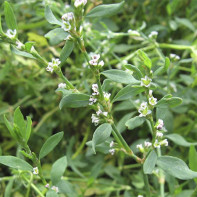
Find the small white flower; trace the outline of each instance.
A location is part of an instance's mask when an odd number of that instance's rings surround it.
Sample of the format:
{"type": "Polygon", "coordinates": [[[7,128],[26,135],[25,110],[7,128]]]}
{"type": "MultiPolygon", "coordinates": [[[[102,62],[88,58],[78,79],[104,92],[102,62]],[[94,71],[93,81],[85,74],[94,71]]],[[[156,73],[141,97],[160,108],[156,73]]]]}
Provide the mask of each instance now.
{"type": "Polygon", "coordinates": [[[85,6],[87,2],[87,0],[75,0],[74,6],[77,7],[81,6],[81,5],[85,6]]]}
{"type": "Polygon", "coordinates": [[[107,117],[108,113],[109,112],[102,112],[103,115],[107,117]]]}
{"type": "Polygon", "coordinates": [[[104,66],[104,61],[103,60],[99,62],[98,65],[102,67],[104,66]]]}
{"type": "Polygon", "coordinates": [[[104,97],[104,98],[107,102],[108,101],[111,95],[110,93],[104,92],[103,91],[104,97]]]}
{"type": "Polygon", "coordinates": [[[156,38],[158,34],[158,32],[156,31],[152,31],[149,35],[148,37],[151,38],[156,38]]]}
{"type": "Polygon", "coordinates": [[[163,133],[161,132],[156,132],[156,137],[160,138],[163,137],[163,133]]]}
{"type": "Polygon", "coordinates": [[[143,102],[143,104],[142,102],[138,111],[140,113],[139,117],[144,117],[150,114],[151,112],[152,114],[152,111],[148,109],[148,107],[147,102],[143,102]]]}
{"type": "Polygon", "coordinates": [[[57,194],[59,192],[59,188],[55,186],[51,186],[53,187],[51,189],[55,191],[57,194]]]}
{"type": "Polygon", "coordinates": [[[143,197],[143,195],[139,195],[136,197],[143,197]]]}
{"type": "Polygon", "coordinates": [[[58,88],[66,88],[66,84],[64,83],[60,83],[59,85],[58,83],[58,88]]]}
{"type": "Polygon", "coordinates": [[[136,148],[141,149],[143,148],[142,144],[138,144],[137,146],[136,144],[136,148]]]}
{"type": "Polygon", "coordinates": [[[91,56],[92,60],[98,61],[100,58],[100,54],[94,54],[91,56]]]}
{"type": "Polygon", "coordinates": [[[179,60],[180,58],[178,55],[174,54],[170,54],[170,58],[175,60],[179,60]]]}
{"type": "Polygon", "coordinates": [[[89,64],[95,66],[97,65],[97,61],[92,59],[92,60],[89,61],[89,64]]]}
{"type": "Polygon", "coordinates": [[[99,95],[98,86],[98,84],[92,84],[92,91],[93,89],[94,93],[91,94],[93,95],[99,95]]]}
{"type": "Polygon", "coordinates": [[[149,95],[151,98],[153,91],[152,90],[149,90],[149,95]]]}
{"type": "Polygon", "coordinates": [[[147,76],[144,77],[146,78],[141,78],[141,86],[149,87],[151,83],[152,79],[147,76]]]}
{"type": "Polygon", "coordinates": [[[109,149],[109,153],[112,155],[114,155],[115,151],[115,149],[109,149]]]}
{"type": "Polygon", "coordinates": [[[154,143],[154,147],[156,148],[160,148],[161,147],[159,141],[156,139],[154,143]]]}
{"type": "Polygon", "coordinates": [[[99,118],[95,115],[97,114],[92,114],[91,118],[92,120],[92,124],[93,122],[95,126],[97,126],[99,122],[99,118]]]}
{"type": "Polygon", "coordinates": [[[8,29],[6,33],[6,36],[11,39],[14,38],[15,38],[15,37],[17,33],[16,29],[13,30],[9,29],[8,29]]]}
{"type": "Polygon", "coordinates": [[[54,67],[58,67],[61,62],[57,57],[57,59],[53,58],[52,57],[52,62],[49,62],[47,67],[46,70],[52,73],[54,69],[54,67]]]}
{"type": "Polygon", "coordinates": [[[165,139],[159,143],[162,145],[167,146],[168,146],[168,141],[169,140],[165,139]]]}
{"type": "Polygon", "coordinates": [[[69,35],[63,40],[66,40],[67,41],[72,39],[72,37],[73,36],[69,35]]]}
{"type": "Polygon", "coordinates": [[[149,98],[149,104],[153,106],[157,104],[157,98],[154,98],[153,96],[149,98]]]}
{"type": "Polygon", "coordinates": [[[138,31],[129,29],[128,32],[130,35],[135,36],[140,36],[139,32],[138,31]]]}
{"type": "Polygon", "coordinates": [[[92,105],[97,102],[97,99],[92,96],[91,95],[89,101],[90,101],[89,105],[92,105]]]}
{"type": "Polygon", "coordinates": [[[49,188],[50,185],[47,183],[45,186],[45,188],[49,188]]]}
{"type": "Polygon", "coordinates": [[[21,41],[16,41],[16,45],[18,46],[15,46],[19,49],[22,49],[23,43],[19,42],[21,41]]]}
{"type": "Polygon", "coordinates": [[[110,143],[110,147],[111,149],[114,145],[114,141],[111,141],[110,143]]]}
{"type": "Polygon", "coordinates": [[[34,167],[36,168],[33,168],[33,174],[38,175],[36,174],[40,174],[39,173],[38,167],[34,167]]]}
{"type": "Polygon", "coordinates": [[[164,124],[163,120],[161,119],[159,119],[156,124],[156,128],[159,130],[161,130],[163,128],[164,124]]]}
{"type": "Polygon", "coordinates": [[[65,31],[69,31],[71,28],[71,26],[69,22],[64,21],[62,27],[64,30],[65,31]]]}
{"type": "Polygon", "coordinates": [[[74,19],[74,15],[73,12],[69,12],[67,13],[66,13],[61,17],[63,21],[63,22],[70,21],[74,19]]]}
{"type": "Polygon", "coordinates": [[[144,144],[146,148],[147,146],[147,148],[153,145],[152,144],[152,143],[145,141],[144,144]]]}

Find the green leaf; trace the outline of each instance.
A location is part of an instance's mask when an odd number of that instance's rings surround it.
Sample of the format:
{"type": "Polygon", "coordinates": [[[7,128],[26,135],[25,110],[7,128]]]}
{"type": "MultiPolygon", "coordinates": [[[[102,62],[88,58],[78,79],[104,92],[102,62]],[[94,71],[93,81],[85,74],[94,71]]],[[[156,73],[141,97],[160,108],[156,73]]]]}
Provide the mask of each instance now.
{"type": "Polygon", "coordinates": [[[112,69],[105,71],[100,74],[102,74],[109,79],[113,81],[125,84],[134,84],[139,83],[139,81],[135,79],[132,75],[122,70],[115,69],[112,69]]]}
{"type": "Polygon", "coordinates": [[[57,184],[57,185],[61,194],[62,193],[64,194],[68,197],[77,197],[79,196],[74,187],[73,184],[70,183],[70,182],[63,180],[61,181],[57,184]]]}
{"type": "MultiPolygon", "coordinates": [[[[197,152],[194,146],[195,145],[191,145],[190,147],[189,154],[189,165],[190,169],[197,172],[197,152]]],[[[197,184],[197,178],[196,178],[194,180],[197,184]]]]}
{"type": "Polygon", "coordinates": [[[46,197],[59,197],[59,196],[54,190],[50,189],[46,194],[46,197]]]}
{"type": "Polygon", "coordinates": [[[62,23],[58,20],[56,18],[48,5],[45,7],[45,17],[47,21],[51,24],[56,24],[62,26],[62,23]]]}
{"type": "Polygon", "coordinates": [[[185,162],[178,158],[170,156],[160,156],[162,157],[158,157],[157,161],[157,165],[161,168],[167,173],[179,179],[184,180],[192,179],[197,177],[197,172],[195,172],[189,169],[185,162]]]}
{"type": "Polygon", "coordinates": [[[8,166],[15,169],[28,171],[32,171],[33,169],[33,168],[30,164],[23,160],[19,158],[12,156],[0,156],[0,163],[4,165],[8,166]]]}
{"type": "Polygon", "coordinates": [[[75,108],[84,107],[88,105],[89,103],[89,95],[84,94],[80,94],[75,93],[71,94],[70,94],[62,98],[59,105],[60,109],[62,109],[62,107],[75,108]]]}
{"type": "Polygon", "coordinates": [[[28,52],[30,52],[33,45],[34,47],[35,43],[36,42],[26,42],[25,45],[25,50],[28,52]]]}
{"type": "Polygon", "coordinates": [[[8,27],[8,28],[13,30],[16,29],[16,30],[18,29],[16,19],[12,8],[10,4],[6,1],[4,3],[4,11],[6,23],[8,27]]]}
{"type": "Polygon", "coordinates": [[[39,158],[42,159],[44,157],[55,148],[62,138],[64,134],[63,132],[58,132],[60,133],[55,134],[48,138],[44,144],[43,145],[41,149],[39,154],[39,158]]]}
{"type": "Polygon", "coordinates": [[[150,69],[151,69],[152,65],[152,61],[151,60],[147,55],[146,53],[141,50],[138,50],[138,55],[141,60],[142,62],[143,60],[144,65],[150,69]]]}
{"type": "Polygon", "coordinates": [[[66,42],[61,52],[60,57],[61,63],[64,63],[68,57],[69,57],[73,50],[74,46],[74,42],[69,40],[67,41],[66,42]]]}
{"type": "Polygon", "coordinates": [[[4,35],[4,34],[1,23],[1,14],[0,16],[0,34],[4,35]]]}
{"type": "Polygon", "coordinates": [[[17,55],[18,55],[29,58],[36,59],[32,54],[22,51],[18,50],[18,49],[11,45],[10,47],[12,52],[16,54],[17,55]]]}
{"type": "Polygon", "coordinates": [[[112,128],[110,124],[109,123],[105,123],[101,125],[95,130],[95,131],[93,135],[92,144],[92,148],[95,154],[96,152],[95,148],[96,146],[97,145],[98,145],[104,142],[105,142],[105,141],[111,134],[112,128]]]}
{"type": "Polygon", "coordinates": [[[169,94],[165,96],[161,99],[160,99],[156,105],[156,107],[162,108],[166,108],[166,106],[173,107],[175,107],[181,104],[182,103],[182,99],[178,97],[173,97],[171,96],[173,95],[169,94]]]}
{"type": "Polygon", "coordinates": [[[21,137],[22,135],[25,140],[26,138],[26,131],[25,133],[26,129],[26,123],[24,119],[23,115],[20,110],[20,106],[19,108],[18,106],[14,112],[14,124],[18,126],[20,134],[21,134],[21,137]]]}
{"type": "Polygon", "coordinates": [[[12,191],[14,180],[14,178],[10,180],[6,187],[4,197],[11,197],[12,191]]]}
{"type": "Polygon", "coordinates": [[[145,174],[152,174],[152,172],[156,164],[157,160],[157,155],[155,151],[153,150],[152,150],[146,159],[143,165],[143,170],[145,174]]]}
{"type": "Polygon", "coordinates": [[[157,76],[162,74],[166,72],[167,72],[168,69],[170,65],[170,59],[167,57],[166,56],[164,66],[159,67],[154,73],[154,76],[157,76]]]}
{"type": "Polygon", "coordinates": [[[121,2],[116,4],[112,4],[100,5],[92,9],[86,16],[87,18],[100,17],[108,17],[113,15],[119,12],[122,7],[123,7],[124,3],[124,1],[121,2]]]}
{"type": "Polygon", "coordinates": [[[131,130],[143,124],[146,119],[143,117],[136,116],[136,117],[129,119],[125,124],[128,128],[129,129],[131,130]]]}
{"type": "Polygon", "coordinates": [[[14,131],[13,127],[7,119],[5,115],[4,116],[4,122],[10,133],[13,138],[17,140],[17,136],[14,131]]]}
{"type": "Polygon", "coordinates": [[[56,45],[62,42],[69,34],[70,33],[66,32],[61,28],[56,28],[50,31],[46,34],[45,35],[46,38],[48,38],[51,45],[56,45]]]}
{"type": "Polygon", "coordinates": [[[61,179],[61,178],[63,175],[66,169],[67,165],[67,157],[65,156],[63,157],[62,157],[55,162],[52,166],[51,173],[51,180],[53,185],[56,185],[61,179]]]}
{"type": "Polygon", "coordinates": [[[125,67],[125,68],[135,73],[137,77],[137,79],[141,80],[141,79],[143,76],[141,72],[137,67],[133,65],[128,64],[123,66],[125,67]]]}
{"type": "Polygon", "coordinates": [[[170,135],[165,135],[165,137],[177,144],[181,146],[188,147],[190,147],[192,145],[197,145],[197,141],[196,143],[191,143],[186,141],[181,135],[177,134],[168,134],[170,135]]]}
{"type": "Polygon", "coordinates": [[[27,121],[25,135],[26,133],[26,141],[27,143],[31,134],[31,130],[32,122],[31,117],[27,116],[27,121]]]}
{"type": "Polygon", "coordinates": [[[120,101],[129,99],[138,94],[145,91],[145,88],[140,86],[133,86],[129,85],[125,87],[119,91],[113,99],[112,102],[120,101]]]}
{"type": "Polygon", "coordinates": [[[177,23],[182,25],[186,27],[188,28],[186,29],[189,29],[194,32],[195,32],[196,28],[195,27],[191,22],[191,21],[186,18],[180,18],[176,17],[175,20],[177,23]]]}

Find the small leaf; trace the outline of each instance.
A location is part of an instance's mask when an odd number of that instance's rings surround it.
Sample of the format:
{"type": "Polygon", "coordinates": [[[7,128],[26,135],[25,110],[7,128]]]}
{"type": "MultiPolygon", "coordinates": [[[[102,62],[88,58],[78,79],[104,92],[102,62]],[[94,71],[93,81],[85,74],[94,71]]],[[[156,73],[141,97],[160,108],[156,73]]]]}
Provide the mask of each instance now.
{"type": "Polygon", "coordinates": [[[28,171],[32,171],[33,169],[33,168],[30,164],[23,160],[19,158],[12,156],[0,156],[0,163],[4,165],[8,166],[15,169],[28,171]]]}
{"type": "Polygon", "coordinates": [[[124,3],[124,1],[122,1],[122,2],[114,4],[112,4],[100,5],[92,9],[86,16],[87,18],[100,17],[108,17],[113,15],[119,12],[122,7],[123,7],[124,3]]]}
{"type": "Polygon", "coordinates": [[[192,179],[197,177],[197,172],[195,172],[189,169],[185,162],[178,158],[170,156],[160,156],[162,157],[158,157],[157,161],[157,165],[161,168],[167,173],[179,179],[183,180],[187,180],[192,179]]]}
{"type": "Polygon", "coordinates": [[[74,42],[69,40],[67,41],[66,42],[61,52],[60,57],[61,63],[64,63],[68,57],[69,57],[73,50],[74,46],[74,42]]]}
{"type": "Polygon", "coordinates": [[[25,134],[26,134],[26,141],[27,143],[31,134],[31,130],[32,122],[31,117],[27,116],[27,122],[25,134]]]}
{"type": "Polygon", "coordinates": [[[61,179],[61,178],[63,175],[66,169],[67,165],[67,157],[65,156],[63,157],[62,157],[55,162],[52,166],[51,173],[51,180],[53,185],[56,185],[61,179]]]}
{"type": "Polygon", "coordinates": [[[58,20],[56,18],[48,5],[45,7],[45,17],[47,21],[51,24],[56,24],[62,26],[62,23],[58,20]]]}
{"type": "Polygon", "coordinates": [[[161,99],[160,99],[156,105],[156,107],[162,108],[166,108],[166,106],[173,107],[175,107],[181,104],[182,103],[182,99],[178,97],[173,97],[171,96],[173,95],[169,94],[165,96],[161,99]]]}
{"type": "Polygon", "coordinates": [[[25,45],[25,49],[28,53],[29,51],[30,53],[32,46],[34,46],[35,42],[26,42],[25,45]]]}
{"type": "Polygon", "coordinates": [[[110,124],[109,123],[105,123],[101,125],[95,130],[95,131],[93,135],[92,144],[92,148],[95,154],[96,152],[95,148],[96,146],[97,145],[98,145],[104,142],[105,142],[105,141],[111,134],[112,128],[110,124]]]}
{"type": "Polygon", "coordinates": [[[17,29],[17,24],[15,16],[12,8],[10,4],[6,1],[4,3],[4,11],[6,23],[9,29],[15,30],[16,29],[17,31],[18,27],[17,29]]]}
{"type": "Polygon", "coordinates": [[[66,32],[61,28],[56,28],[50,31],[46,34],[45,35],[46,38],[48,38],[51,45],[56,45],[62,42],[69,34],[70,33],[66,32]]]}
{"type": "Polygon", "coordinates": [[[152,150],[146,159],[143,165],[143,170],[145,174],[152,174],[152,172],[156,164],[157,160],[157,155],[155,151],[153,150],[152,150]]]}
{"type": "Polygon", "coordinates": [[[120,101],[129,99],[138,94],[145,91],[145,88],[140,86],[135,86],[137,87],[129,85],[125,87],[119,91],[113,99],[112,102],[120,101]]]}
{"type": "Polygon", "coordinates": [[[186,141],[181,135],[177,134],[168,134],[170,135],[165,135],[165,137],[177,144],[181,146],[188,147],[190,147],[192,145],[197,145],[197,141],[196,143],[191,143],[186,141]]]}
{"type": "Polygon", "coordinates": [[[139,81],[135,79],[132,75],[122,70],[114,69],[110,69],[112,70],[108,70],[101,73],[102,74],[109,79],[113,81],[125,84],[134,84],[139,83],[139,81]]]}
{"type": "Polygon", "coordinates": [[[138,55],[141,60],[142,60],[146,67],[148,67],[150,70],[152,66],[152,61],[151,60],[147,55],[146,53],[141,50],[138,50],[138,55]]]}
{"type": "Polygon", "coordinates": [[[157,76],[162,74],[166,72],[167,72],[168,69],[170,65],[170,61],[168,57],[166,57],[165,60],[164,66],[159,67],[154,73],[154,76],[157,76]]]}
{"type": "Polygon", "coordinates": [[[143,76],[141,72],[137,67],[133,65],[128,64],[123,66],[125,67],[125,68],[133,72],[135,72],[133,73],[137,75],[137,79],[141,80],[141,79],[143,76]]]}
{"type": "Polygon", "coordinates": [[[59,197],[59,196],[54,190],[50,189],[46,194],[46,197],[59,197]]]}
{"type": "Polygon", "coordinates": [[[129,129],[131,130],[143,124],[146,119],[143,117],[136,116],[136,117],[129,119],[125,124],[128,128],[129,129]]]}
{"type": "Polygon", "coordinates": [[[5,115],[4,116],[4,120],[5,124],[9,131],[12,137],[17,140],[17,136],[14,131],[13,127],[7,119],[5,115]]]}
{"type": "Polygon", "coordinates": [[[16,54],[17,55],[18,55],[29,58],[36,59],[32,54],[22,51],[18,50],[18,49],[11,45],[10,47],[12,52],[16,54]]]}
{"type": "Polygon", "coordinates": [[[42,159],[44,157],[55,148],[62,138],[63,136],[63,132],[59,132],[59,133],[53,135],[47,139],[47,140],[43,145],[41,149],[39,154],[39,158],[42,159]]]}
{"type": "MultiPolygon", "coordinates": [[[[192,144],[189,151],[189,165],[190,169],[197,172],[197,152],[194,146],[192,144]]],[[[194,180],[197,184],[197,178],[196,178],[194,180]]]]}
{"type": "Polygon", "coordinates": [[[80,94],[75,93],[71,94],[70,94],[62,98],[62,101],[61,99],[59,106],[61,110],[63,108],[61,107],[75,108],[84,107],[88,105],[89,103],[89,95],[84,94],[80,94]]]}

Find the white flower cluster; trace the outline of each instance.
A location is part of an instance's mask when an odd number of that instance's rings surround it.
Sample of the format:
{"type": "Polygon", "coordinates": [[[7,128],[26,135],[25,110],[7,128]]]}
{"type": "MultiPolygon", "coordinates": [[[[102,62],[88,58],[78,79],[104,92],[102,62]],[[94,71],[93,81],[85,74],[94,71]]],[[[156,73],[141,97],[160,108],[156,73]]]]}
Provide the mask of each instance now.
{"type": "Polygon", "coordinates": [[[55,191],[57,194],[59,192],[59,188],[55,186],[51,186],[53,187],[51,189],[55,191]]]}
{"type": "Polygon", "coordinates": [[[97,84],[92,84],[92,88],[93,92],[91,96],[90,97],[89,101],[90,101],[89,105],[92,105],[97,102],[97,98],[94,97],[98,95],[99,95],[98,86],[97,84]]]}
{"type": "Polygon", "coordinates": [[[102,60],[103,61],[99,61],[100,57],[100,54],[95,54],[91,55],[91,60],[89,62],[90,65],[95,66],[103,67],[104,65],[104,61],[102,60]]]}
{"type": "Polygon", "coordinates": [[[140,36],[140,33],[139,32],[135,30],[129,29],[128,32],[130,35],[135,36],[140,36]]]}
{"type": "Polygon", "coordinates": [[[139,114],[140,113],[139,117],[144,117],[150,114],[151,114],[152,111],[148,108],[148,106],[147,102],[142,102],[139,109],[138,110],[139,114]]]}
{"type": "Polygon", "coordinates": [[[93,122],[96,127],[98,125],[100,120],[99,117],[102,116],[100,117],[104,116],[107,117],[108,113],[109,112],[104,112],[99,108],[101,107],[98,107],[98,111],[96,111],[96,114],[92,114],[91,118],[92,120],[92,124],[93,122]]]}
{"type": "Polygon", "coordinates": [[[143,145],[141,144],[136,145],[136,148],[140,150],[140,152],[144,152],[144,149],[145,147],[147,149],[152,146],[152,143],[150,142],[145,141],[144,144],[144,146],[143,148],[143,145]]]}
{"type": "Polygon", "coordinates": [[[58,88],[66,88],[66,84],[64,83],[60,83],[59,85],[58,83],[58,88]]]}
{"type": "Polygon", "coordinates": [[[156,38],[158,34],[158,32],[157,31],[153,31],[147,36],[150,38],[156,38]]]}
{"type": "Polygon", "coordinates": [[[147,76],[143,77],[145,78],[141,78],[141,86],[149,87],[151,83],[152,79],[147,76]]]}
{"type": "Polygon", "coordinates": [[[110,93],[104,92],[103,91],[105,101],[109,101],[109,99],[111,95],[110,93]]]}
{"type": "Polygon", "coordinates": [[[39,173],[38,167],[34,167],[36,168],[33,168],[33,174],[38,175],[36,174],[40,174],[39,173]]]}
{"type": "Polygon", "coordinates": [[[13,30],[9,29],[8,29],[6,33],[6,36],[11,39],[15,38],[17,33],[16,29],[13,30]]]}
{"type": "Polygon", "coordinates": [[[65,31],[69,31],[71,28],[71,23],[74,22],[75,19],[74,16],[73,12],[68,12],[70,13],[66,13],[61,17],[62,19],[63,24],[62,27],[64,30],[65,31]]]}
{"type": "Polygon", "coordinates": [[[157,98],[154,98],[152,94],[153,91],[151,90],[149,90],[149,104],[153,106],[157,104],[157,98]]]}
{"type": "Polygon", "coordinates": [[[115,151],[114,147],[113,149],[114,143],[115,142],[111,141],[110,146],[109,153],[112,155],[114,155],[115,151]]]}
{"type": "Polygon", "coordinates": [[[177,61],[181,58],[177,55],[175,54],[174,54],[170,54],[170,58],[177,61]]]}
{"type": "Polygon", "coordinates": [[[77,8],[77,7],[81,6],[85,6],[87,2],[87,0],[75,0],[74,6],[77,8]]]}
{"type": "Polygon", "coordinates": [[[49,62],[47,67],[46,70],[52,73],[55,67],[59,67],[57,66],[62,62],[58,59],[52,58],[52,62],[49,62]]]}

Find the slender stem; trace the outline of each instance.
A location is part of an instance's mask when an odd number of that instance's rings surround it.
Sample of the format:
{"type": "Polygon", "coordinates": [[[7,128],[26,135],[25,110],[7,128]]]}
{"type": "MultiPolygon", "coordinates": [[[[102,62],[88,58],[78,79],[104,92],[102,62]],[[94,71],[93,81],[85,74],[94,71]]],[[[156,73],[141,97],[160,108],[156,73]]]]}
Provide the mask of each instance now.
{"type": "Polygon", "coordinates": [[[28,183],[27,191],[25,197],[29,197],[30,192],[31,184],[33,180],[33,176],[31,172],[30,175],[30,179],[28,183]]]}
{"type": "Polygon", "coordinates": [[[159,44],[158,42],[159,47],[162,48],[167,48],[179,50],[186,50],[187,49],[191,50],[194,48],[192,46],[184,45],[169,44],[165,43],[161,43],[159,44]]]}
{"type": "MultiPolygon", "coordinates": [[[[148,177],[145,173],[144,175],[143,169],[142,167],[142,170],[144,181],[146,191],[146,195],[147,197],[151,197],[151,194],[149,184],[148,177]]],[[[143,165],[142,164],[142,166],[143,166],[143,165]]]]}

